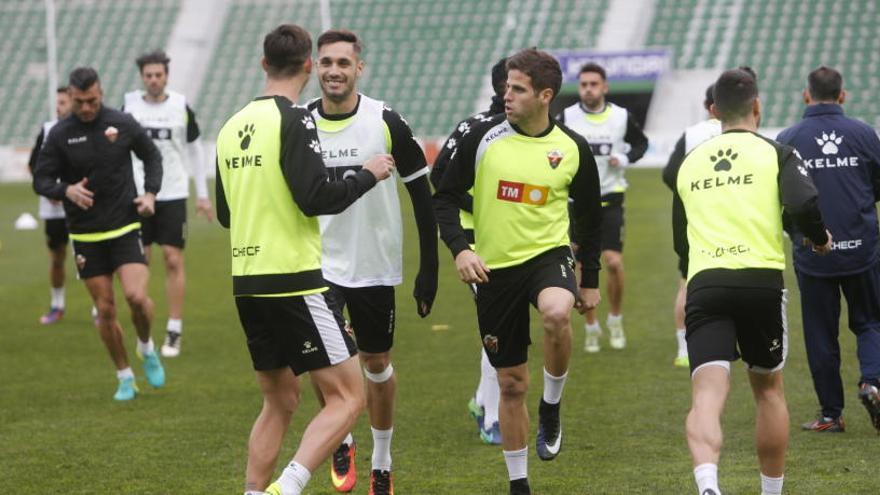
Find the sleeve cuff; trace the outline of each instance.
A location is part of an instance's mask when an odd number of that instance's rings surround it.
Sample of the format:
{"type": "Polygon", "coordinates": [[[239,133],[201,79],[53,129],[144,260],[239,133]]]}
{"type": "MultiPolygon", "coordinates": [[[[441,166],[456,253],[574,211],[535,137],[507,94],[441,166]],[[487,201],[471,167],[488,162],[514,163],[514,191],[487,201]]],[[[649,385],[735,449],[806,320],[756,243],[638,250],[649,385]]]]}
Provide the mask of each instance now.
{"type": "Polygon", "coordinates": [[[364,191],[368,190],[376,185],[377,181],[375,177],[372,173],[365,169],[361,169],[358,173],[354,175],[356,182],[361,185],[364,191]]]}
{"type": "Polygon", "coordinates": [[[452,251],[453,258],[456,258],[458,254],[465,250],[470,250],[471,248],[470,246],[464,238],[458,239],[454,241],[450,247],[451,253],[452,251]]]}
{"type": "Polygon", "coordinates": [[[599,276],[598,270],[594,270],[583,268],[580,286],[582,288],[586,288],[593,289],[598,288],[599,276]]]}

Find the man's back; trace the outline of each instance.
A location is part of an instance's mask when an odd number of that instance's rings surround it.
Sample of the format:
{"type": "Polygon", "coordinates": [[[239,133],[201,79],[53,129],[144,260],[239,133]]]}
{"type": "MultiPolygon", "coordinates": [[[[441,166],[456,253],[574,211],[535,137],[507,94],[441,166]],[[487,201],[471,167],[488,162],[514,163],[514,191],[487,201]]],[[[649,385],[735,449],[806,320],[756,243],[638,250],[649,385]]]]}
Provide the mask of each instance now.
{"type": "Polygon", "coordinates": [[[834,235],[834,250],[825,257],[814,256],[800,241],[802,234],[795,231],[793,239],[795,263],[798,269],[813,275],[845,275],[862,271],[875,262],[880,254],[880,234],[875,206],[875,184],[880,174],[880,143],[874,130],[862,122],[845,116],[841,106],[836,104],[818,104],[807,107],[802,121],[780,133],[778,141],[795,147],[803,159],[805,168],[810,175],[820,193],[819,205],[829,229],[834,235]]]}

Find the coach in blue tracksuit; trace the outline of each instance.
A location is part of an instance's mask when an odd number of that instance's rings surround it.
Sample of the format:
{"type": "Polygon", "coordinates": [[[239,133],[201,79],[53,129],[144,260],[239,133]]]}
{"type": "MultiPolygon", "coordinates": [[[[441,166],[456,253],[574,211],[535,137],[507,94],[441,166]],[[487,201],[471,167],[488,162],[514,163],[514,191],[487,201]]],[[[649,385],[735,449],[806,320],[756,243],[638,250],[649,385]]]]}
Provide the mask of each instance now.
{"type": "Polygon", "coordinates": [[[827,256],[816,256],[805,243],[801,233],[793,231],[794,263],[801,295],[804,335],[808,359],[816,392],[822,409],[815,421],[802,425],[803,430],[841,432],[846,428],[843,419],[844,395],[840,372],[840,349],[838,340],[841,290],[847,301],[849,327],[857,337],[857,351],[860,367],[859,397],[869,412],[873,425],[880,432],[880,315],[880,234],[875,204],[880,188],[880,140],[874,130],[863,122],[846,117],[841,106],[846,97],[840,72],[823,66],[810,73],[804,99],[807,105],[802,122],[780,133],[777,140],[795,147],[802,157],[806,169],[818,189],[820,210],[833,237],[832,252],[827,256]]]}

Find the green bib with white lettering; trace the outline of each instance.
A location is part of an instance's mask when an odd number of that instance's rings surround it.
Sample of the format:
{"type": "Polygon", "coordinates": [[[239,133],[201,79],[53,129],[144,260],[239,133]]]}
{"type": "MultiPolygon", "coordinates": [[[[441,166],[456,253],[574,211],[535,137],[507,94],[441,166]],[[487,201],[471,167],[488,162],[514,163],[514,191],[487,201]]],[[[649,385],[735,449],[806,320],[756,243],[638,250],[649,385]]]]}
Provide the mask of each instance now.
{"type": "Polygon", "coordinates": [[[749,132],[728,132],[702,143],[688,154],[680,168],[676,186],[687,216],[687,236],[689,244],[689,260],[688,279],[706,269],[734,269],[757,268],[783,270],[785,265],[782,235],[782,209],[778,181],[780,167],[777,151],[769,142],[749,132]]]}

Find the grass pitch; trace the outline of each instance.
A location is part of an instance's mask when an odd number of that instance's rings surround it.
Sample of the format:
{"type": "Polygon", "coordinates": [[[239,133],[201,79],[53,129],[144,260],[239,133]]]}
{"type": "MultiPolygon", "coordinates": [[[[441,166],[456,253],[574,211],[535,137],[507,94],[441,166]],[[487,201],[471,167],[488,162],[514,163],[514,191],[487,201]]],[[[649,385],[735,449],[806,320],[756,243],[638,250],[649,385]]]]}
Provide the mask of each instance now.
{"type": "MultiPolygon", "coordinates": [[[[191,215],[186,256],[188,282],[182,356],[165,362],[169,383],[161,390],[150,389],[134,356],[134,333],[123,301],[120,312],[129,352],[142,392],[133,402],[118,404],[111,399],[116,383],[113,368],[89,317],[90,302],[68,256],[67,312],[61,324],[43,328],[36,320],[48,307],[48,256],[41,231],[13,231],[14,218],[26,210],[36,215],[37,200],[27,184],[1,184],[0,193],[0,488],[19,494],[241,494],[243,486],[247,436],[262,403],[231,297],[227,232],[191,215]]],[[[628,346],[624,351],[611,351],[605,339],[600,354],[583,354],[582,318],[575,317],[575,349],[563,401],[564,449],[555,462],[538,461],[530,437],[530,479],[535,494],[679,494],[695,492],[682,425],[691,400],[688,373],[671,365],[675,350],[672,305],[678,282],[671,242],[670,195],[661,183],[659,170],[632,170],[626,205],[626,291],[624,309],[628,346]]],[[[397,339],[393,355],[399,393],[392,453],[398,494],[506,494],[506,472],[500,449],[481,444],[465,406],[479,378],[479,348],[473,302],[466,287],[458,281],[447,249],[441,245],[440,290],[431,316],[418,318],[410,291],[417,264],[416,237],[406,194],[402,194],[406,227],[406,283],[398,289],[397,339]]],[[[853,336],[842,329],[847,432],[841,435],[801,433],[797,425],[812,418],[817,407],[802,342],[798,290],[789,272],[791,347],[785,382],[792,423],[785,487],[788,494],[878,494],[877,470],[880,442],[855,394],[858,375],[853,336]]],[[[725,444],[720,465],[720,484],[726,495],[759,493],[757,462],[753,447],[754,408],[743,367],[734,365],[732,390],[724,419],[725,444]]],[[[293,420],[279,464],[291,457],[304,423],[317,409],[309,387],[304,383],[303,403],[293,420]]],[[[161,344],[166,316],[162,260],[155,258],[150,291],[157,305],[153,339],[161,344]]],[[[541,340],[539,323],[533,312],[530,409],[534,420],[541,387],[541,340]]],[[[364,416],[357,426],[359,482],[353,493],[366,494],[371,448],[369,426],[364,416]]],[[[313,475],[308,494],[332,494],[325,464],[313,475]]]]}

